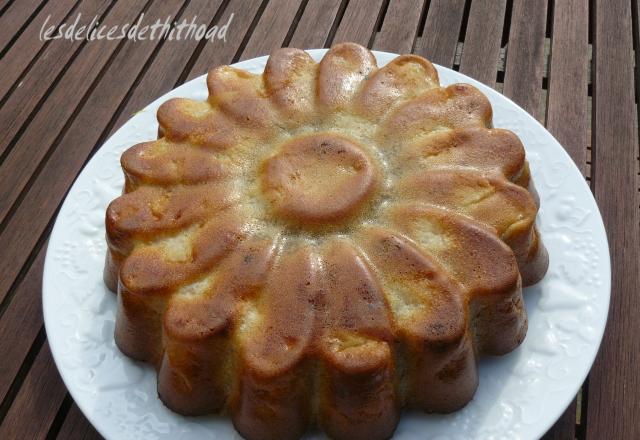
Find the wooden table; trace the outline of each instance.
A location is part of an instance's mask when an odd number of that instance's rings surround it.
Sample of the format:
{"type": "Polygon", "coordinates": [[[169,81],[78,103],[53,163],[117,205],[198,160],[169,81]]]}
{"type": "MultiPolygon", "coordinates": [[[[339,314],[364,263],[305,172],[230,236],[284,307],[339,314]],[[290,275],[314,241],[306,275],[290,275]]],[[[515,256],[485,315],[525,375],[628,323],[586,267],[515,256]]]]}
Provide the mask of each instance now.
{"type": "Polygon", "coordinates": [[[137,0],[113,2],[105,0],[0,0],[0,402],[0,438],[93,438],[99,436],[82,415],[62,383],[53,362],[43,326],[41,310],[41,281],[46,242],[61,202],[82,167],[101,144],[137,110],[164,93],[214,66],[266,54],[280,45],[307,48],[327,47],[335,42],[349,40],[383,51],[416,53],[471,76],[503,92],[545,124],[567,150],[590,184],[605,219],[612,256],[613,286],[608,326],[599,356],[578,397],[547,436],[555,438],[640,439],[640,318],[639,254],[640,250],[637,113],[638,77],[634,71],[640,28],[638,0],[262,0],[137,0]],[[234,16],[224,43],[188,41],[40,41],[39,32],[46,19],[53,25],[72,22],[80,12],[84,23],[96,15],[106,25],[134,22],[142,12],[148,20],[197,16],[199,23],[226,23],[233,12],[234,16]]]}

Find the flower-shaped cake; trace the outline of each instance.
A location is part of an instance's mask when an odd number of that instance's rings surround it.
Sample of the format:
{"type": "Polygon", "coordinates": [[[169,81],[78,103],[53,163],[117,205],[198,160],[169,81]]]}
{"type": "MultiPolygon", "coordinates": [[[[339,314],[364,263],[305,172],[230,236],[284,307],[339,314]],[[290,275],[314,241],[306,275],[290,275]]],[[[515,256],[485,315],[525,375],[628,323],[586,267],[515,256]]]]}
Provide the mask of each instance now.
{"type": "Polygon", "coordinates": [[[449,413],[467,404],[477,388],[476,360],[483,354],[503,354],[517,347],[527,333],[521,286],[536,283],[546,272],[547,256],[534,224],[537,208],[523,146],[513,132],[491,128],[492,109],[485,95],[466,83],[440,87],[437,72],[429,61],[413,55],[399,56],[381,69],[368,49],[349,43],[332,46],[319,64],[301,49],[280,49],[270,56],[262,76],[223,65],[208,73],[209,100],[171,99],[158,109],[159,139],[132,147],[121,156],[126,179],[124,194],[111,203],[106,214],[108,253],[104,280],[119,294],[115,338],[120,349],[130,357],[152,363],[158,369],[158,392],[165,405],[182,414],[228,413],[240,433],[247,438],[299,438],[310,426],[318,426],[333,438],[387,438],[394,432],[402,407],[449,413]]]}

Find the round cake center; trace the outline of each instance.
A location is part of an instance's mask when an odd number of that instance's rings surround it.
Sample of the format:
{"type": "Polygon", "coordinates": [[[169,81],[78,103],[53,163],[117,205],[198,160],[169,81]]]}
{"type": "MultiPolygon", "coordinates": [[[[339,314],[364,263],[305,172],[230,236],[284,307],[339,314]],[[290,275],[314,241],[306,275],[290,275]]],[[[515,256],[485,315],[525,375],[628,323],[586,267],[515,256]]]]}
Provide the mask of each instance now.
{"type": "Polygon", "coordinates": [[[373,191],[376,181],[376,170],[371,160],[365,153],[362,147],[352,140],[335,134],[314,134],[295,139],[283,145],[278,153],[270,158],[263,164],[262,175],[262,186],[263,192],[274,212],[279,216],[294,222],[310,224],[337,222],[347,219],[356,213],[369,198],[373,191]]]}

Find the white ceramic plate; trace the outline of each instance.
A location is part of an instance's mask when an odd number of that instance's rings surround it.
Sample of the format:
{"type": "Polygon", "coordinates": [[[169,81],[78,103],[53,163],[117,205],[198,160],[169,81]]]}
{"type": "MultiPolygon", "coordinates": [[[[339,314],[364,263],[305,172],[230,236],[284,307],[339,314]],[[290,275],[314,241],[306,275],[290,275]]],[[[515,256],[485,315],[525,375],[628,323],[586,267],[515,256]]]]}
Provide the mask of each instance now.
{"type": "MultiPolygon", "coordinates": [[[[450,415],[404,414],[395,436],[404,439],[527,439],[540,437],[556,420],[575,396],[594,360],[605,327],[610,294],[610,261],[604,227],[596,204],[584,179],[559,143],[533,118],[511,101],[493,90],[455,71],[437,67],[443,85],[459,82],[471,83],[487,94],[493,106],[495,126],[510,129],[519,135],[524,144],[541,201],[538,219],[543,239],[550,255],[549,272],[541,283],[524,291],[530,328],[522,346],[507,356],[480,360],[480,384],[474,399],[463,409],[450,415]]],[[[50,238],[44,271],[43,300],[46,329],[53,356],[65,383],[79,407],[100,433],[108,439],[162,439],[239,438],[230,421],[222,417],[184,418],[165,408],[157,397],[155,371],[122,355],[113,342],[116,297],[103,286],[102,273],[106,247],[104,237],[104,213],[108,203],[120,194],[123,182],[119,159],[124,150],[138,142],[154,139],[157,132],[156,109],[172,96],[206,100],[207,90],[203,76],[183,85],[158,99],[133,117],[105,143],[83,170],[65,200],[50,238]]],[[[266,56],[238,63],[237,67],[257,73],[263,72],[266,56]]],[[[397,55],[375,52],[379,65],[384,65],[397,55]]],[[[320,60],[326,50],[310,50],[313,59],[320,60]]]]}

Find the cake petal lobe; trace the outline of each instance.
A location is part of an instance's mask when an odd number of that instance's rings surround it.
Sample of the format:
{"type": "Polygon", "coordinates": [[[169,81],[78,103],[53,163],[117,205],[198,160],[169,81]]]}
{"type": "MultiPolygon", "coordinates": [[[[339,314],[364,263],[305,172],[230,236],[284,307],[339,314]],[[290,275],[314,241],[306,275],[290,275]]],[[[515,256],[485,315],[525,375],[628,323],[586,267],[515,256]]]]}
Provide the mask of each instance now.
{"type": "Polygon", "coordinates": [[[285,123],[289,125],[295,125],[308,122],[316,113],[316,88],[318,65],[304,50],[291,48],[282,48],[275,51],[270,55],[265,68],[264,78],[267,91],[274,106],[280,113],[285,123]]]}
{"type": "Polygon", "coordinates": [[[206,147],[218,152],[227,149],[235,144],[241,136],[238,129],[234,126],[231,120],[218,110],[211,107],[209,103],[180,98],[174,98],[163,103],[158,110],[157,117],[159,124],[159,137],[164,137],[171,141],[180,142],[188,142],[206,147]]]}
{"type": "Polygon", "coordinates": [[[228,173],[220,162],[208,151],[187,145],[167,142],[163,139],[157,141],[141,143],[133,146],[123,153],[121,160],[121,164],[125,174],[125,191],[129,192],[142,185],[154,184],[164,186],[183,184],[195,184],[220,180],[226,177],[228,173]]]}
{"type": "Polygon", "coordinates": [[[277,122],[277,118],[265,90],[262,76],[254,74],[228,66],[222,66],[213,69],[208,73],[207,84],[209,91],[209,102],[220,109],[223,113],[230,116],[236,125],[244,128],[267,131],[277,122]]]}
{"type": "Polygon", "coordinates": [[[545,274],[548,263],[548,257],[539,237],[535,222],[537,211],[536,202],[531,193],[524,188],[501,178],[486,176],[476,170],[433,170],[427,173],[418,173],[404,177],[398,184],[397,189],[408,200],[417,200],[448,209],[468,216],[494,229],[500,238],[508,244],[515,253],[524,285],[534,284],[545,274]]]}
{"type": "Polygon", "coordinates": [[[109,248],[123,255],[127,255],[130,251],[136,240],[147,240],[162,234],[170,234],[192,226],[197,223],[204,223],[213,215],[227,208],[233,200],[226,186],[211,183],[198,186],[190,186],[172,189],[146,186],[125,194],[111,202],[107,209],[106,218],[106,226],[109,248]]]}
{"type": "Polygon", "coordinates": [[[389,111],[406,100],[414,98],[432,88],[439,87],[439,80],[437,72],[434,66],[424,58],[414,55],[403,55],[396,58],[383,67],[371,74],[365,81],[360,92],[354,99],[355,112],[373,120],[379,120],[389,111]]]}
{"type": "Polygon", "coordinates": [[[315,318],[316,299],[319,294],[317,271],[317,259],[307,246],[300,246],[296,249],[285,251],[277,259],[264,288],[258,296],[254,310],[245,316],[239,336],[243,340],[239,369],[240,380],[238,397],[231,405],[230,410],[236,429],[247,438],[291,439],[299,438],[306,429],[311,415],[311,409],[308,393],[311,382],[307,357],[312,341],[315,318]]]}
{"type": "Polygon", "coordinates": [[[380,128],[379,135],[381,142],[390,145],[400,145],[411,142],[430,135],[437,130],[472,127],[490,127],[492,122],[492,110],[491,105],[486,96],[473,86],[466,84],[454,84],[444,88],[434,88],[415,98],[406,102],[390,113],[380,128]]]}
{"type": "Polygon", "coordinates": [[[397,158],[397,163],[403,165],[402,170],[405,174],[419,171],[423,172],[433,169],[469,168],[478,170],[485,174],[502,176],[526,188],[529,183],[529,172],[526,164],[524,147],[518,138],[513,132],[502,129],[489,129],[482,127],[471,127],[437,132],[414,143],[409,143],[402,145],[397,158]]]}
{"type": "Polygon", "coordinates": [[[317,342],[322,364],[318,387],[319,423],[331,437],[360,439],[385,438],[391,436],[399,420],[399,401],[394,383],[395,367],[390,343],[393,339],[389,311],[381,288],[367,264],[349,242],[338,240],[328,244],[322,254],[322,265],[323,293],[321,302],[323,313],[319,315],[320,336],[317,342]]]}
{"type": "Polygon", "coordinates": [[[464,406],[472,397],[477,387],[478,380],[472,339],[467,320],[467,290],[448,274],[446,270],[433,258],[399,234],[380,228],[366,228],[359,241],[369,259],[377,269],[386,295],[394,315],[395,337],[400,344],[399,350],[403,353],[403,369],[399,386],[404,390],[412,390],[404,396],[411,400],[406,404],[428,411],[449,412],[464,406]]]}
{"type": "Polygon", "coordinates": [[[364,79],[375,70],[377,66],[375,58],[367,48],[353,43],[342,43],[333,46],[325,55],[319,65],[318,84],[318,101],[322,109],[339,110],[344,109],[350,104],[352,99],[356,95],[364,79]]]}
{"type": "Polygon", "coordinates": [[[158,392],[165,405],[182,414],[197,415],[220,411],[227,403],[229,396],[235,393],[236,381],[231,375],[235,361],[235,352],[230,335],[241,320],[245,301],[250,301],[263,286],[272,263],[275,251],[275,240],[264,238],[254,237],[244,241],[206,278],[183,289],[169,301],[164,317],[164,355],[158,375],[158,392]]]}
{"type": "Polygon", "coordinates": [[[469,305],[472,309],[470,325],[473,331],[476,346],[481,354],[503,354],[513,350],[521,343],[525,336],[527,328],[527,318],[523,303],[521,281],[516,259],[511,249],[489,228],[465,216],[443,209],[427,205],[404,203],[390,208],[388,214],[391,223],[397,230],[410,238],[421,248],[432,256],[454,277],[467,289],[469,305]]]}
{"type": "Polygon", "coordinates": [[[177,288],[202,276],[210,270],[231,250],[246,236],[236,212],[231,211],[224,213],[188,234],[184,234],[154,243],[150,245],[137,247],[132,252],[124,261],[120,271],[120,284],[129,291],[141,295],[148,295],[153,296],[170,294],[177,288]]]}

